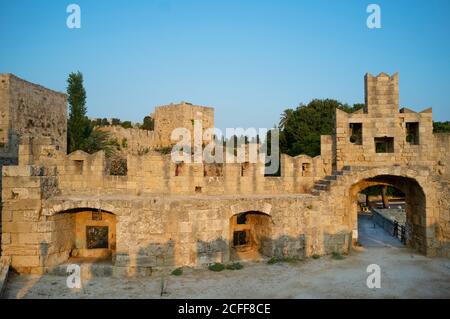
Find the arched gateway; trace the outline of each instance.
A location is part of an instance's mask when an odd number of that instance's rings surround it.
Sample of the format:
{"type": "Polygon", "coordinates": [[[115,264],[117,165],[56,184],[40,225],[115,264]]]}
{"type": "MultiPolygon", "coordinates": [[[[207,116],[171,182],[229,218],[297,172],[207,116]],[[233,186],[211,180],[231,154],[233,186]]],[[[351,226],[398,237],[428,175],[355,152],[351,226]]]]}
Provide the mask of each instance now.
{"type": "Polygon", "coordinates": [[[449,231],[447,227],[448,221],[449,201],[444,198],[439,198],[439,194],[443,194],[449,191],[446,183],[439,183],[437,176],[427,168],[413,169],[406,167],[392,167],[360,168],[348,168],[342,171],[342,175],[335,175],[336,179],[331,182],[328,190],[319,195],[328,202],[328,207],[333,213],[334,217],[338,217],[342,222],[341,226],[346,227],[352,232],[352,237],[354,244],[358,238],[357,212],[358,214],[357,199],[357,194],[369,186],[382,185],[390,185],[400,190],[405,194],[406,208],[406,225],[410,235],[407,239],[407,245],[424,254],[432,256],[440,253],[439,250],[445,250],[448,245],[449,231]]]}

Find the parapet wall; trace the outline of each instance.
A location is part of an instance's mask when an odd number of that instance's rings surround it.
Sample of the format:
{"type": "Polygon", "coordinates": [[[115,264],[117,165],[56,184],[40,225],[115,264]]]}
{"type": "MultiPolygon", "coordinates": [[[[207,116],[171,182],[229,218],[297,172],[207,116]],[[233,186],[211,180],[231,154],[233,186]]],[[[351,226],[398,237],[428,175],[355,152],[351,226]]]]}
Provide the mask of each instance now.
{"type": "MultiPolygon", "coordinates": [[[[127,154],[127,173],[123,176],[110,175],[104,152],[89,154],[79,151],[67,155],[48,144],[49,139],[42,139],[24,138],[19,149],[19,167],[32,165],[50,168],[55,170],[59,193],[63,195],[80,194],[112,195],[116,194],[127,195],[157,194],[190,195],[276,194],[299,193],[308,193],[315,181],[324,177],[327,171],[320,155],[314,158],[305,155],[294,157],[282,154],[281,159],[281,175],[277,177],[264,177],[264,163],[236,163],[217,164],[195,163],[177,163],[173,162],[170,154],[165,155],[153,152],[141,155],[127,154]]],[[[9,175],[16,171],[15,167],[4,167],[5,172],[9,175]]]]}
{"type": "Polygon", "coordinates": [[[434,148],[433,146],[434,155],[438,161],[433,164],[434,170],[445,179],[450,181],[450,133],[433,133],[434,143],[434,148]]]}
{"type": "Polygon", "coordinates": [[[141,154],[148,153],[148,151],[155,148],[162,147],[160,139],[158,135],[155,131],[151,131],[142,129],[134,128],[124,128],[120,126],[107,126],[99,128],[102,130],[109,133],[114,140],[115,138],[119,145],[121,154],[126,156],[126,154],[141,154]]]}

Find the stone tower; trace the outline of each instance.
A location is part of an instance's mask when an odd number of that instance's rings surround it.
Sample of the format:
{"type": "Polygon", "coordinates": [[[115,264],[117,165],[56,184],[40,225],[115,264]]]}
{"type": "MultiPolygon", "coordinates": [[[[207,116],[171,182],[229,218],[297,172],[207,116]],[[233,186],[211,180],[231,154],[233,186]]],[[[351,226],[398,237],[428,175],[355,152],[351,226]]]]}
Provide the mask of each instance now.
{"type": "Polygon", "coordinates": [[[383,117],[387,116],[391,117],[399,112],[399,100],[398,77],[398,72],[390,76],[383,72],[376,76],[374,76],[368,73],[365,76],[365,102],[366,106],[364,111],[376,117],[383,117]]]}

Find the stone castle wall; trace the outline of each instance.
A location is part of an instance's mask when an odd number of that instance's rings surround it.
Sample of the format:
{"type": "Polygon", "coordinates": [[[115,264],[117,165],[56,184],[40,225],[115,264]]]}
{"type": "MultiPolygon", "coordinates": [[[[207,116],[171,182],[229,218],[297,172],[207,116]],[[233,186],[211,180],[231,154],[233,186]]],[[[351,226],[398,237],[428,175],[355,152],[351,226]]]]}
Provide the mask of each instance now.
{"type": "MultiPolygon", "coordinates": [[[[408,245],[429,256],[450,256],[450,197],[448,168],[449,134],[432,134],[432,110],[416,113],[406,109],[398,111],[397,77],[381,74],[377,77],[366,76],[367,108],[353,114],[337,111],[335,135],[321,137],[321,155],[314,158],[303,155],[292,157],[281,154],[281,176],[265,176],[263,164],[241,163],[212,164],[198,163],[174,163],[168,154],[127,154],[127,170],[124,176],[110,176],[104,153],[87,154],[80,151],[67,154],[56,146],[53,137],[22,137],[18,148],[18,165],[4,167],[2,173],[3,222],[2,241],[3,255],[12,257],[11,266],[19,272],[43,273],[75,256],[111,257],[116,275],[147,275],[159,267],[199,266],[215,262],[246,260],[257,257],[304,257],[335,252],[347,253],[357,238],[357,196],[364,188],[376,185],[392,185],[406,194],[408,245]],[[97,251],[86,248],[87,227],[95,226],[110,227],[108,246],[97,251]],[[350,141],[350,124],[361,124],[362,138],[350,141]],[[385,145],[384,152],[376,152],[375,139],[389,138],[393,145],[385,145]],[[409,133],[405,123],[416,123],[414,140],[406,140],[409,133]]],[[[159,137],[169,138],[174,125],[192,127],[192,119],[207,117],[213,126],[213,114],[203,107],[193,114],[194,108],[187,103],[155,111],[155,131],[159,137]]]]}
{"type": "Polygon", "coordinates": [[[209,128],[214,128],[214,109],[210,107],[199,106],[184,102],[179,103],[181,104],[173,104],[156,107],[154,113],[151,115],[155,122],[155,130],[160,138],[162,146],[170,146],[176,144],[171,139],[172,131],[177,128],[187,128],[191,133],[191,142],[193,146],[194,134],[194,120],[202,121],[201,122],[203,130],[202,133],[209,128]]]}
{"type": "Polygon", "coordinates": [[[124,128],[120,126],[106,126],[100,128],[101,130],[109,133],[114,140],[115,138],[120,147],[120,152],[124,157],[127,154],[141,154],[148,153],[149,150],[161,147],[163,146],[158,135],[155,131],[151,131],[142,129],[134,128],[124,128]]]}
{"type": "Polygon", "coordinates": [[[305,155],[293,157],[283,154],[281,158],[281,177],[265,177],[263,163],[237,163],[217,164],[195,163],[192,157],[192,163],[176,163],[172,161],[170,154],[165,155],[154,153],[139,155],[127,154],[127,174],[123,176],[110,175],[107,169],[108,165],[104,152],[88,154],[79,150],[68,155],[55,149],[47,139],[27,139],[23,138],[20,147],[20,165],[30,165],[52,167],[58,172],[57,178],[59,191],[62,195],[81,194],[113,195],[118,194],[124,195],[155,194],[192,195],[198,194],[211,195],[307,193],[315,182],[327,175],[320,155],[314,158],[305,155]]]}
{"type": "MultiPolygon", "coordinates": [[[[18,160],[20,138],[29,135],[39,138],[47,138],[52,145],[61,151],[66,152],[67,144],[67,114],[66,95],[23,80],[11,74],[0,74],[0,171],[4,165],[18,165],[19,159],[18,160]]],[[[2,180],[0,176],[0,189],[2,186],[2,180]]],[[[0,223],[0,232],[2,228],[2,223],[0,223]]],[[[2,210],[0,206],[0,215],[2,210]]]]}
{"type": "Polygon", "coordinates": [[[433,133],[434,141],[433,150],[438,161],[434,163],[433,167],[436,173],[442,176],[446,180],[450,180],[450,165],[449,161],[450,157],[450,134],[446,133],[433,133]]]}
{"type": "Polygon", "coordinates": [[[66,95],[23,80],[11,74],[0,74],[0,114],[1,118],[0,129],[0,145],[4,146],[10,144],[10,136],[15,135],[19,137],[27,135],[38,138],[43,137],[49,137],[53,145],[64,151],[67,149],[67,112],[66,95]]]}
{"type": "Polygon", "coordinates": [[[206,144],[213,139],[210,137],[204,138],[203,135],[208,128],[214,128],[214,109],[209,107],[199,106],[184,102],[177,104],[172,104],[161,106],[157,106],[151,115],[154,121],[154,130],[150,131],[136,128],[124,128],[120,126],[109,126],[101,127],[101,130],[108,132],[112,138],[116,140],[120,146],[120,153],[124,158],[128,154],[140,155],[145,154],[152,150],[169,147],[177,143],[182,138],[176,135],[172,141],[171,137],[172,131],[177,128],[184,128],[188,130],[191,137],[190,141],[192,149],[194,144],[194,121],[201,123],[202,129],[200,132],[201,136],[202,144],[206,144]]]}

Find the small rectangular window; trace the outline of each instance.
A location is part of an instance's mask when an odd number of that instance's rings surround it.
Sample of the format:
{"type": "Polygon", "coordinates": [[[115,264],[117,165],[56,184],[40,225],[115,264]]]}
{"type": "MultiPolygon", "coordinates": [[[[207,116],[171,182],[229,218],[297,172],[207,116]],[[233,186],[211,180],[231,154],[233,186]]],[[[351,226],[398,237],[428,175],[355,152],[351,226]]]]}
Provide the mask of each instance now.
{"type": "Polygon", "coordinates": [[[350,142],[356,145],[362,145],[362,123],[350,123],[349,125],[350,131],[349,129],[350,135],[350,139],[349,137],[350,142]]]}
{"type": "Polygon", "coordinates": [[[127,174],[127,159],[117,158],[113,159],[112,158],[109,162],[109,174],[113,176],[126,176],[127,174]]]}
{"type": "Polygon", "coordinates": [[[233,244],[234,246],[238,246],[247,245],[248,243],[248,236],[247,231],[235,231],[233,234],[233,244]]]}
{"type": "Polygon", "coordinates": [[[108,226],[86,226],[86,234],[87,248],[90,249],[108,248],[108,226]]]}
{"type": "Polygon", "coordinates": [[[418,145],[419,143],[419,123],[417,122],[408,122],[410,123],[406,123],[406,142],[413,145],[418,145]]]}
{"type": "Polygon", "coordinates": [[[237,216],[237,224],[246,224],[246,214],[242,213],[238,215],[237,216]]]}
{"type": "Polygon", "coordinates": [[[375,149],[376,153],[393,153],[394,151],[394,138],[392,137],[379,137],[381,138],[376,138],[374,139],[375,145],[375,149]]]}

